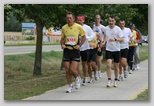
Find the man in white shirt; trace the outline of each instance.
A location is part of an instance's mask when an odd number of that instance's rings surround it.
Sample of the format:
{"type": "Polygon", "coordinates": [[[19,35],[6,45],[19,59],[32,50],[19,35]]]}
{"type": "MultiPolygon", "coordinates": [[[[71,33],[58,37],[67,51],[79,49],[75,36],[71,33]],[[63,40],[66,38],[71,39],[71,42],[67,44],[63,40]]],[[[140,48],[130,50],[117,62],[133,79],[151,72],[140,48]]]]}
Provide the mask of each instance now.
{"type": "Polygon", "coordinates": [[[124,76],[126,79],[128,77],[126,69],[127,65],[127,60],[129,45],[130,41],[133,35],[132,34],[130,29],[125,27],[125,21],[124,20],[120,20],[119,22],[119,26],[121,29],[124,36],[124,40],[125,41],[121,42],[120,48],[121,46],[121,56],[119,68],[119,79],[120,81],[123,80],[122,68],[123,68],[124,76]]]}
{"type": "MultiPolygon", "coordinates": [[[[84,24],[85,20],[85,17],[82,15],[78,15],[77,18],[77,23],[80,24],[86,33],[86,40],[82,45],[80,48],[80,53],[82,62],[82,66],[83,76],[84,76],[82,85],[85,86],[87,81],[86,82],[87,78],[86,80],[88,69],[88,64],[87,64],[89,56],[89,49],[90,49],[89,45],[89,41],[93,40],[95,37],[95,36],[92,29],[88,26],[89,25],[84,24]]],[[[77,69],[79,73],[79,64],[78,66],[78,69],[77,69]]]]}
{"type": "Polygon", "coordinates": [[[108,20],[108,24],[110,25],[106,26],[106,27],[104,31],[104,32],[106,39],[106,58],[107,72],[108,82],[106,86],[109,87],[111,87],[112,82],[111,77],[112,69],[111,71],[112,63],[112,58],[114,61],[114,69],[115,79],[113,85],[115,87],[117,87],[118,74],[119,70],[120,53],[120,42],[124,41],[123,40],[123,35],[121,29],[117,26],[115,25],[116,21],[116,20],[115,16],[109,16],[108,20]]]}
{"type": "Polygon", "coordinates": [[[101,24],[100,23],[101,19],[100,15],[96,15],[95,18],[95,20],[94,31],[98,33],[100,36],[103,42],[103,43],[104,44],[100,45],[101,47],[101,51],[98,51],[97,54],[97,63],[98,71],[96,71],[96,72],[98,76],[98,77],[95,78],[100,78],[101,76],[101,60],[102,52],[105,51],[105,47],[103,46],[101,46],[105,44],[104,33],[104,28],[106,27],[101,24]]]}

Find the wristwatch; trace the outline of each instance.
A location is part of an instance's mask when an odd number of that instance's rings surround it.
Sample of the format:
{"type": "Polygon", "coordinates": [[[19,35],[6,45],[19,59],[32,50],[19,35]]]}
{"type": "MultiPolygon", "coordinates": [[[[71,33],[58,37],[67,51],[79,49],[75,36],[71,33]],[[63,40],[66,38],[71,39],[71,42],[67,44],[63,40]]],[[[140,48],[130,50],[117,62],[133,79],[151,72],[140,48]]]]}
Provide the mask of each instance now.
{"type": "Polygon", "coordinates": [[[114,37],[115,41],[117,41],[116,37],[115,39],[114,37]]]}

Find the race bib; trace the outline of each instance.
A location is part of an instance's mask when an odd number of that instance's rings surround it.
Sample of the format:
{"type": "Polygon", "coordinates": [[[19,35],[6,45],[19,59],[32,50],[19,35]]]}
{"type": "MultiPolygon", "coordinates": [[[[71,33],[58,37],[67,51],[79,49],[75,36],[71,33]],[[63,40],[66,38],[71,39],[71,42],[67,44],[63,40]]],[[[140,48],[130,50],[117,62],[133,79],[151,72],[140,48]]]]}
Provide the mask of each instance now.
{"type": "Polygon", "coordinates": [[[68,45],[72,45],[72,46],[76,45],[76,38],[73,36],[68,36],[66,39],[66,44],[68,45]]]}

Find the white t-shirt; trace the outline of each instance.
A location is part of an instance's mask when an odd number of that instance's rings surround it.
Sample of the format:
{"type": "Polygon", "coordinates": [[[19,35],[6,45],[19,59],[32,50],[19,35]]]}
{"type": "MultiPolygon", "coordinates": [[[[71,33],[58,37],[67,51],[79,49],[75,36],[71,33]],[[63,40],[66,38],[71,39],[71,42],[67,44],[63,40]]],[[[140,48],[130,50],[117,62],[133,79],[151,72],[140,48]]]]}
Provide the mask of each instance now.
{"type": "Polygon", "coordinates": [[[86,40],[82,45],[80,48],[80,51],[84,51],[85,50],[90,49],[89,44],[88,40],[89,41],[90,41],[94,39],[95,37],[93,30],[87,25],[85,23],[82,27],[86,33],[86,40]]]}
{"type": "Polygon", "coordinates": [[[124,36],[124,41],[120,43],[120,45],[121,49],[125,49],[128,48],[129,50],[129,44],[128,43],[130,39],[130,37],[132,37],[133,36],[130,29],[125,27],[124,28],[122,31],[122,32],[124,36]]]}
{"type": "Polygon", "coordinates": [[[104,35],[102,31],[102,28],[104,31],[105,26],[104,26],[100,24],[99,26],[94,25],[94,31],[98,33],[102,39],[103,40],[104,39],[104,35]]]}
{"type": "Polygon", "coordinates": [[[111,42],[108,40],[111,38],[115,38],[115,39],[123,37],[122,31],[121,31],[120,27],[119,27],[115,25],[115,27],[111,29],[109,26],[105,27],[104,34],[105,32],[107,44],[106,45],[106,50],[114,52],[115,51],[120,51],[120,42],[115,41],[111,42]]]}

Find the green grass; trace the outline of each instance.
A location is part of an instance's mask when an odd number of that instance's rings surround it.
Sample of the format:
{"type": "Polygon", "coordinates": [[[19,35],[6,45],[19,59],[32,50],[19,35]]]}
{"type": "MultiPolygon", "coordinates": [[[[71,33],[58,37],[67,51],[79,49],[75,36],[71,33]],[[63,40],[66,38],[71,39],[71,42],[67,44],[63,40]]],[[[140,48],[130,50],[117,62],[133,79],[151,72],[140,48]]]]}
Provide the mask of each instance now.
{"type": "MultiPolygon", "coordinates": [[[[7,100],[19,100],[32,96],[44,93],[46,91],[51,90],[56,88],[67,84],[67,82],[65,76],[64,71],[61,71],[60,68],[62,56],[63,53],[58,51],[52,51],[50,52],[43,52],[42,55],[42,76],[34,77],[33,75],[34,63],[35,55],[34,53],[17,55],[8,55],[4,56],[4,99],[7,100]]],[[[140,56],[142,61],[148,59],[148,46],[144,46],[140,47],[140,56]]],[[[103,62],[101,69],[104,71],[102,72],[106,71],[106,65],[104,61],[103,62]]],[[[82,71],[81,74],[82,76],[82,71]]]]}
{"type": "Polygon", "coordinates": [[[143,61],[147,59],[148,59],[148,45],[142,45],[144,46],[139,46],[140,53],[139,51],[140,55],[140,60],[143,61]]]}
{"type": "Polygon", "coordinates": [[[62,86],[66,84],[66,81],[64,71],[61,71],[60,69],[60,65],[62,56],[62,52],[57,52],[54,51],[50,52],[45,52],[43,53],[42,62],[42,74],[44,75],[37,77],[33,77],[33,72],[34,56],[35,58],[34,54],[13,55],[4,56],[4,98],[6,100],[16,100],[25,98],[33,95],[37,95],[42,93],[48,90],[54,89],[58,87],[62,86]]]}
{"type": "Polygon", "coordinates": [[[146,89],[146,90],[139,94],[135,100],[149,100],[148,95],[148,89],[146,89]]]}

